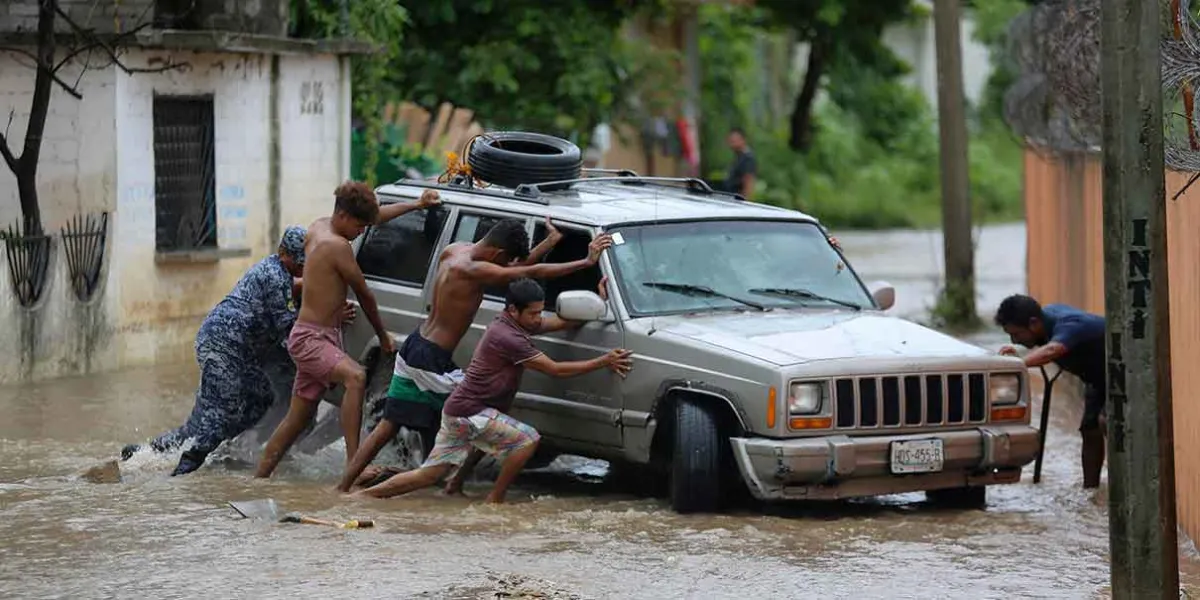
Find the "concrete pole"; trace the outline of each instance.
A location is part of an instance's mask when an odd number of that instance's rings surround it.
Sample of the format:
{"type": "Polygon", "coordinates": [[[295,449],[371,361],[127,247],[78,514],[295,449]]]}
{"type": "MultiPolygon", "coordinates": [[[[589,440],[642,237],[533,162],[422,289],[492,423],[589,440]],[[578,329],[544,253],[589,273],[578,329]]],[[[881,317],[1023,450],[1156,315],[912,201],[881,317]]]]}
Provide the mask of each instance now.
{"type": "Polygon", "coordinates": [[[968,148],[964,92],[960,19],[960,0],[934,0],[934,17],[938,88],[938,108],[945,276],[942,304],[948,324],[954,326],[972,326],[978,319],[975,303],[974,264],[968,170],[968,148]]]}
{"type": "Polygon", "coordinates": [[[1114,599],[1179,598],[1179,591],[1173,449],[1172,389],[1170,375],[1169,293],[1165,217],[1165,185],[1160,38],[1161,3],[1142,0],[1102,0],[1101,69],[1103,124],[1103,201],[1106,309],[1109,337],[1107,347],[1107,415],[1111,576],[1114,599]]]}

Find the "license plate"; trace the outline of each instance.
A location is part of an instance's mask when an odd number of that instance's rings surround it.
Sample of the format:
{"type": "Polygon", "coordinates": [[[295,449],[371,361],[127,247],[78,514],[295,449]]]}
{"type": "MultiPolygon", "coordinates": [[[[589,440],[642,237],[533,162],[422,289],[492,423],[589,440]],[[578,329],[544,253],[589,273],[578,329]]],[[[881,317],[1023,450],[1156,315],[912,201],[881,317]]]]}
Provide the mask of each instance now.
{"type": "Polygon", "coordinates": [[[891,461],[891,471],[895,474],[920,473],[938,472],[942,470],[944,458],[943,443],[942,439],[923,439],[921,440],[897,441],[892,443],[890,447],[891,461]]]}

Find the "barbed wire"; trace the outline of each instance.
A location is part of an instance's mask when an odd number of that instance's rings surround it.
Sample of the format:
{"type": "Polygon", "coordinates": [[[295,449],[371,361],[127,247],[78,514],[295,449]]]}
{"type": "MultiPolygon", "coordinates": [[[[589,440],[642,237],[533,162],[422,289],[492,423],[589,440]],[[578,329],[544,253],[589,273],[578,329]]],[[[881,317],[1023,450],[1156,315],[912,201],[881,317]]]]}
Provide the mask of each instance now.
{"type": "MultiPolygon", "coordinates": [[[[1008,60],[1018,76],[1004,96],[1004,117],[1009,126],[1036,151],[1053,154],[1099,150],[1101,141],[1102,106],[1100,84],[1100,0],[1050,0],[1030,8],[1011,22],[1008,31],[1008,60]]],[[[1192,0],[1165,0],[1163,4],[1162,76],[1164,111],[1164,139],[1166,164],[1171,169],[1200,172],[1200,124],[1193,109],[1193,91],[1200,74],[1200,21],[1193,17],[1192,0]]]]}

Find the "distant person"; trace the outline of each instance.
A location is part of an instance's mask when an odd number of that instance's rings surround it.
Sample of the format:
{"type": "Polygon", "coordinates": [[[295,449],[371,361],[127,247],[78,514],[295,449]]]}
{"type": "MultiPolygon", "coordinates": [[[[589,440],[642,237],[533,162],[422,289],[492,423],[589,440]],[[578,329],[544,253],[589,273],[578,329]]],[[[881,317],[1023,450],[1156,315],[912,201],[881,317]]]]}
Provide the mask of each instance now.
{"type": "MultiPolygon", "coordinates": [[[[191,414],[182,426],[158,436],[148,443],[155,452],[166,452],[182,446],[188,439],[194,443],[182,455],[172,475],[183,475],[198,469],[221,443],[234,438],[257,424],[275,401],[265,368],[272,361],[291,361],[283,347],[297,315],[297,300],[305,257],[304,244],[306,232],[303,227],[291,226],[285,230],[276,252],[252,266],[239,280],[230,293],[211,310],[199,328],[195,343],[196,360],[200,368],[200,380],[191,414]]],[[[131,443],[122,450],[122,459],[127,460],[142,447],[131,443]]],[[[353,317],[352,304],[348,313],[344,306],[338,317],[353,317]]]]}
{"type": "Polygon", "coordinates": [[[345,388],[340,409],[340,420],[345,439],[347,464],[358,449],[365,376],[364,368],[342,349],[342,327],[348,287],[354,290],[356,297],[378,338],[381,351],[388,354],[395,353],[395,346],[379,315],[376,301],[355,259],[350,243],[369,226],[386,222],[414,210],[426,208],[440,202],[437,191],[427,189],[416,203],[392,204],[381,208],[372,189],[363,183],[346,181],[335,190],[335,206],[332,216],[318,219],[309,227],[305,245],[306,262],[301,307],[288,340],[288,352],[298,367],[288,412],[267,443],[256,473],[257,477],[269,477],[282,457],[311,420],[323,395],[332,384],[341,383],[345,388]]]}
{"type": "Polygon", "coordinates": [[[542,314],[545,306],[543,289],[532,279],[522,278],[508,284],[505,309],[487,328],[475,351],[462,382],[458,384],[445,403],[433,451],[419,469],[397,474],[375,486],[359,491],[359,495],[383,498],[403,494],[433,485],[453,468],[464,464],[474,449],[482,450],[502,461],[501,471],[486,501],[494,503],[503,502],[509,486],[536,450],[540,437],[536,430],[508,415],[526,366],[553,377],[571,377],[607,368],[623,378],[633,366],[629,350],[617,349],[589,361],[554,362],[534,346],[531,334],[545,330],[542,314]]]}
{"type": "Polygon", "coordinates": [[[728,146],[734,153],[734,160],[729,170],[725,183],[725,189],[730,192],[740,194],[748,200],[752,199],[757,175],[757,163],[755,155],[749,146],[744,132],[739,128],[732,128],[729,133],[727,139],[728,146]]]}
{"type": "MultiPolygon", "coordinates": [[[[1012,295],[1001,302],[994,319],[1010,337],[1012,342],[1033,350],[1024,357],[1026,367],[1038,367],[1054,362],[1064,370],[1080,378],[1084,385],[1084,410],[1079,429],[1082,439],[1081,462],[1083,473],[1083,488],[1088,489],[1098,487],[1104,459],[1104,433],[1101,423],[1105,408],[1106,362],[1105,334],[1106,326],[1104,317],[1061,304],[1040,305],[1034,298],[1024,295],[1012,295]]],[[[999,353],[1015,357],[1018,351],[1012,346],[1005,346],[999,353]]]]}
{"type": "MultiPolygon", "coordinates": [[[[379,477],[379,470],[364,472],[383,446],[403,427],[419,432],[425,457],[429,456],[440,426],[443,404],[464,375],[453,361],[453,352],[470,327],[483,300],[485,286],[500,287],[520,278],[553,279],[596,265],[604,249],[612,244],[611,235],[601,234],[589,244],[587,257],[565,263],[536,264],[564,237],[547,217],[545,238],[531,253],[524,222],[517,219],[505,219],[494,225],[478,243],[462,242],[448,245],[439,258],[429,315],[404,341],[396,358],[393,376],[385,402],[383,417],[368,436],[348,466],[337,489],[347,491],[357,481],[379,477]]],[[[563,328],[561,319],[554,317],[545,321],[550,328],[533,333],[542,333],[563,328]]]]}

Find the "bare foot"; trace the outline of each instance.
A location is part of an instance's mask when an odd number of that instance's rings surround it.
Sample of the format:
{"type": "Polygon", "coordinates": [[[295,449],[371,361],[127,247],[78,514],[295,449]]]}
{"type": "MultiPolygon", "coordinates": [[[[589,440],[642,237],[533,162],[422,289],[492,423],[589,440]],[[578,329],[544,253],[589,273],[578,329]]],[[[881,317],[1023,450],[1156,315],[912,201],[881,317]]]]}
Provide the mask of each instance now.
{"type": "Polygon", "coordinates": [[[378,477],[385,472],[386,468],[380,465],[368,465],[353,482],[353,487],[362,487],[368,482],[378,477]]]}
{"type": "Polygon", "coordinates": [[[486,498],[485,502],[489,504],[504,504],[504,497],[496,497],[490,494],[486,498]]]}

